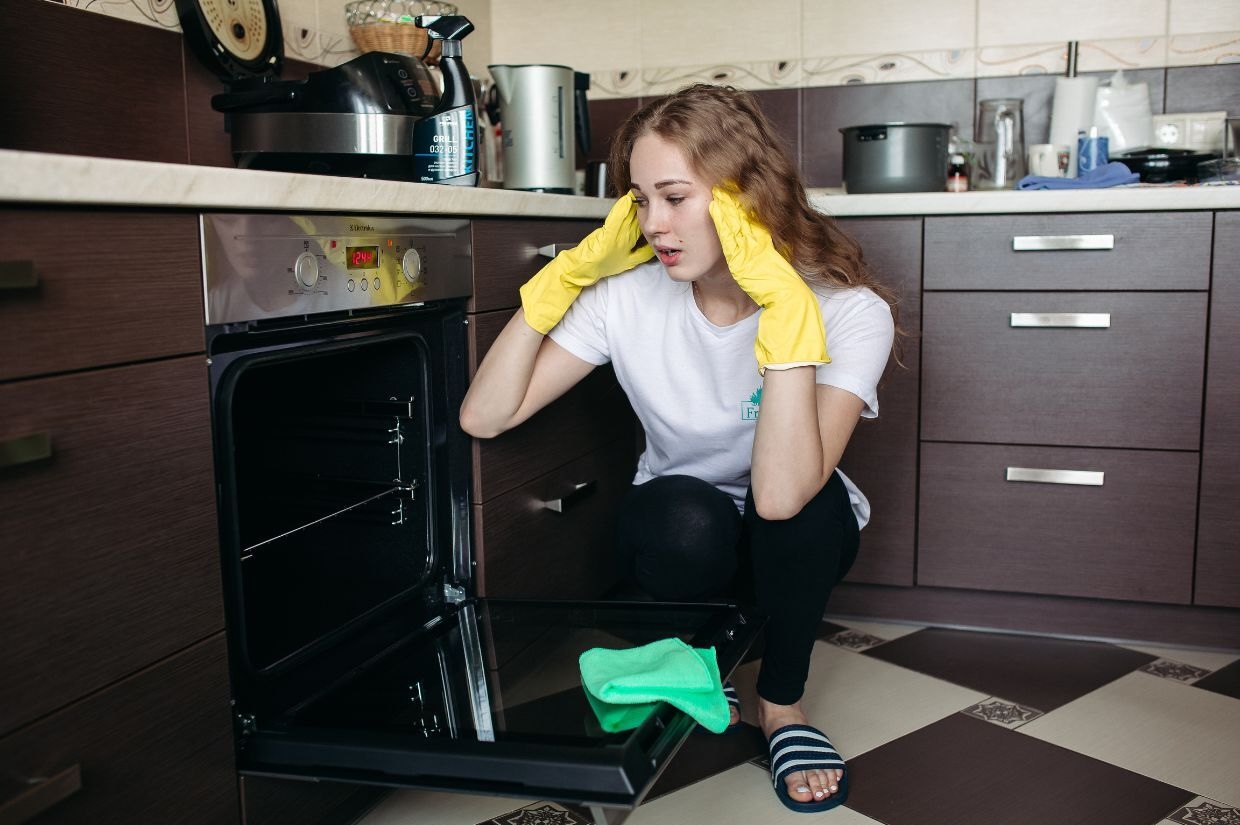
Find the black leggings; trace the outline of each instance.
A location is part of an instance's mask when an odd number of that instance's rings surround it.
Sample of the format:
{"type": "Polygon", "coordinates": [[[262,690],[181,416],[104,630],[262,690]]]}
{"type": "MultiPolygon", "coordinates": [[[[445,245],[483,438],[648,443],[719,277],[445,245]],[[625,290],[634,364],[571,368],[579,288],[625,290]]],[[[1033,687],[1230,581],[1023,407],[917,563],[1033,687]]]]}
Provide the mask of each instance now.
{"type": "Polygon", "coordinates": [[[793,519],[768,521],[757,514],[751,488],[748,492],[743,517],[729,496],[703,480],[687,476],[665,476],[633,487],[621,504],[617,531],[618,549],[641,589],[658,601],[708,601],[724,596],[733,598],[767,616],[765,647],[757,688],[760,697],[784,706],[800,700],[808,674],[810,656],[831,590],[848,571],[856,557],[860,534],[844,483],[835,472],[824,487],[793,519]]]}

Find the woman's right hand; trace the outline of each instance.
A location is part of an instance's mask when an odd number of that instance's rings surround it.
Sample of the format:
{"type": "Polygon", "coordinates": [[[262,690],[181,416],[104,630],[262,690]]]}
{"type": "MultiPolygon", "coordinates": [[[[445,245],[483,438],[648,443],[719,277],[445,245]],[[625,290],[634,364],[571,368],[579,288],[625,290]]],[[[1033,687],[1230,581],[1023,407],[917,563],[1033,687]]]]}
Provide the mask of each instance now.
{"type": "Polygon", "coordinates": [[[601,227],[588,235],[576,246],[560,253],[523,286],[520,291],[525,321],[537,331],[545,335],[559,322],[581,290],[603,278],[626,271],[650,259],[654,251],[646,244],[634,249],[641,235],[634,195],[630,192],[617,200],[601,227]]]}

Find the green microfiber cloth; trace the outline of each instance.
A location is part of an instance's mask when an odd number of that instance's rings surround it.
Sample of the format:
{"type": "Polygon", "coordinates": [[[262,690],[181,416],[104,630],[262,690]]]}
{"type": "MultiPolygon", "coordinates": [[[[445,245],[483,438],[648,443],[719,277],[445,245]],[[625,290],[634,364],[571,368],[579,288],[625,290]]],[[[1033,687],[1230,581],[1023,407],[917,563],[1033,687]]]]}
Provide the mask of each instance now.
{"type": "Polygon", "coordinates": [[[666,701],[691,716],[702,726],[715,733],[724,732],[729,722],[729,707],[724,696],[714,648],[695,649],[676,638],[668,638],[635,648],[620,650],[595,647],[582,653],[579,659],[582,682],[591,705],[603,729],[608,732],[627,730],[640,725],[661,701],[666,701]]]}

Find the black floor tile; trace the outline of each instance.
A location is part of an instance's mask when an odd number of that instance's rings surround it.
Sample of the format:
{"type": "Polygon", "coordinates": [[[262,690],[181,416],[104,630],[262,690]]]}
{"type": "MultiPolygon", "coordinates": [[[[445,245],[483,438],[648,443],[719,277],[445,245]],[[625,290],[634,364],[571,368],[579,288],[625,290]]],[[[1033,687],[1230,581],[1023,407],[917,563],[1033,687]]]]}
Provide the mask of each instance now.
{"type": "Polygon", "coordinates": [[[1024,705],[1045,713],[1135,670],[1157,657],[1104,643],[1070,641],[1040,637],[929,628],[902,637],[867,650],[863,654],[1024,705]]]}
{"type": "Polygon", "coordinates": [[[960,714],[955,714],[850,760],[850,795],[846,806],[888,825],[1153,825],[1194,798],[1195,794],[1014,731],[960,714]]]}
{"type": "Polygon", "coordinates": [[[1230,664],[1195,682],[1194,686],[1235,698],[1240,698],[1240,661],[1230,664]]]}

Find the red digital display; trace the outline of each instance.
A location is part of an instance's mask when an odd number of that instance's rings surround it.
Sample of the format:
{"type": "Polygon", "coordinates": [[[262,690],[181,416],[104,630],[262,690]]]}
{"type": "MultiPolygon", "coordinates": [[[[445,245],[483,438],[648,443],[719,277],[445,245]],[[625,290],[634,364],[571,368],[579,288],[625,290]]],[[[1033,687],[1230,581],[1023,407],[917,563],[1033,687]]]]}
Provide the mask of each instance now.
{"type": "Polygon", "coordinates": [[[346,248],[346,268],[350,270],[359,269],[373,269],[378,267],[379,246],[354,247],[350,246],[346,248]]]}

